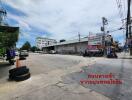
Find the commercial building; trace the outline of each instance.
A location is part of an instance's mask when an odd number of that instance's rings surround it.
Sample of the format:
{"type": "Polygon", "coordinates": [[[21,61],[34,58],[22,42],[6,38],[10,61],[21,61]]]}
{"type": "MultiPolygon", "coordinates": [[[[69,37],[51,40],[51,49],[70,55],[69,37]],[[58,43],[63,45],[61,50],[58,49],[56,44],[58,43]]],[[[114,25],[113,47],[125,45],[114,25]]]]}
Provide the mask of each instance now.
{"type": "Polygon", "coordinates": [[[86,52],[84,51],[90,49],[94,51],[101,50],[103,51],[105,44],[107,44],[111,43],[111,37],[101,33],[97,33],[99,34],[91,34],[87,37],[78,39],[71,40],[62,42],[58,42],[54,44],[46,45],[48,46],[43,46],[43,50],[45,53],[49,53],[52,49],[53,50],[60,54],[78,54],[86,52]]]}
{"type": "Polygon", "coordinates": [[[54,39],[52,39],[41,37],[37,37],[36,40],[36,47],[40,49],[43,49],[41,48],[46,47],[50,45],[56,44],[58,42],[54,39]]]}
{"type": "Polygon", "coordinates": [[[47,46],[43,48],[44,53],[45,52],[49,52],[51,50],[55,50],[57,53],[62,54],[74,54],[81,53],[85,51],[86,48],[87,50],[88,41],[88,37],[84,37],[86,38],[83,38],[72,40],[61,42],[57,42],[56,44],[47,46]]]}
{"type": "Polygon", "coordinates": [[[88,39],[88,47],[93,47],[100,48],[100,49],[105,47],[105,48],[112,45],[113,41],[113,37],[111,35],[107,34],[100,33],[98,34],[89,34],[88,39]]]}

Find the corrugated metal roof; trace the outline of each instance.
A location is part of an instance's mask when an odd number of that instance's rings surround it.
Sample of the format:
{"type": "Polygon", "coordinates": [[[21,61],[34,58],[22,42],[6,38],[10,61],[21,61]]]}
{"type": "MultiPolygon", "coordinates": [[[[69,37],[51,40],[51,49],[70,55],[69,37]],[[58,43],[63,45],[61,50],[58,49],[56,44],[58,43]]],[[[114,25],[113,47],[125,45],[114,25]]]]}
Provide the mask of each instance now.
{"type": "Polygon", "coordinates": [[[53,40],[57,41],[54,39],[52,39],[44,37],[38,37],[35,39],[44,39],[53,40]]]}
{"type": "Polygon", "coordinates": [[[55,46],[62,45],[77,43],[80,42],[87,42],[88,41],[88,37],[84,37],[86,38],[81,38],[79,42],[79,39],[76,39],[63,42],[58,42],[55,44],[53,44],[45,47],[55,46]]]}

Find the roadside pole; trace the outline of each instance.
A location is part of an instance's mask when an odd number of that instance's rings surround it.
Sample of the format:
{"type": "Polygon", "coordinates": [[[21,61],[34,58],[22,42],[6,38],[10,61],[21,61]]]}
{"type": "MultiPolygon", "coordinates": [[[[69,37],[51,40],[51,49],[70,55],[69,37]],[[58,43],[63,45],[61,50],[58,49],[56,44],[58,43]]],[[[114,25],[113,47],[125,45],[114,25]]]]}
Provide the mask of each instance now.
{"type": "Polygon", "coordinates": [[[131,15],[130,11],[131,13],[130,8],[131,4],[131,0],[128,0],[128,5],[127,18],[126,31],[126,41],[130,44],[127,45],[129,45],[130,53],[131,56],[132,54],[132,36],[131,27],[132,29],[131,22],[132,24],[131,19],[131,15]],[[128,41],[129,41],[130,42],[128,42],[128,41]]]}
{"type": "MultiPolygon", "coordinates": [[[[129,31],[130,43],[130,54],[132,57],[132,30],[131,32],[132,24],[131,15],[131,11],[129,10],[130,14],[129,19],[130,20],[129,31]]],[[[131,0],[128,2],[130,2],[129,6],[130,4],[129,8],[130,9],[131,4],[131,0]]]]}
{"type": "Polygon", "coordinates": [[[79,43],[79,47],[80,51],[79,53],[81,56],[81,48],[80,37],[80,33],[78,32],[79,43]]]}
{"type": "Polygon", "coordinates": [[[106,56],[106,51],[105,38],[106,34],[105,25],[109,24],[108,23],[107,19],[104,17],[102,17],[102,22],[103,26],[101,28],[102,33],[103,31],[102,43],[103,41],[102,45],[103,43],[104,52],[104,56],[106,56]]]}

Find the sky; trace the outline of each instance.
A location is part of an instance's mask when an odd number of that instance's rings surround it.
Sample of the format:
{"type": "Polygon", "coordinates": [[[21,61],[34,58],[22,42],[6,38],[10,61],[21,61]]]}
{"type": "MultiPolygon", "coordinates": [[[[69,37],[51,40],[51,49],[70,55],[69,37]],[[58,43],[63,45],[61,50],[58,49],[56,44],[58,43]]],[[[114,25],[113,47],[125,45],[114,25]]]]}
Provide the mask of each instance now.
{"type": "MultiPolygon", "coordinates": [[[[30,42],[32,46],[35,45],[35,39],[40,36],[42,37],[46,37],[50,38],[55,39],[58,41],[61,39],[65,39],[68,40],[78,38],[78,33],[81,34],[81,37],[88,36],[90,32],[94,34],[97,33],[101,33],[100,28],[102,25],[102,17],[106,17],[108,21],[108,25],[106,26],[106,30],[114,30],[120,28],[122,25],[121,19],[119,14],[119,10],[117,6],[116,0],[64,0],[1,0],[4,8],[7,10],[7,16],[6,21],[9,25],[14,26],[18,26],[20,27],[20,31],[19,40],[17,43],[17,47],[21,47],[26,41],[30,42]]],[[[119,41],[122,43],[124,42],[125,34],[122,30],[110,33],[114,38],[114,39],[119,41]]],[[[123,17],[124,19],[126,16],[126,4],[125,0],[120,0],[122,1],[122,5],[123,17]]]]}

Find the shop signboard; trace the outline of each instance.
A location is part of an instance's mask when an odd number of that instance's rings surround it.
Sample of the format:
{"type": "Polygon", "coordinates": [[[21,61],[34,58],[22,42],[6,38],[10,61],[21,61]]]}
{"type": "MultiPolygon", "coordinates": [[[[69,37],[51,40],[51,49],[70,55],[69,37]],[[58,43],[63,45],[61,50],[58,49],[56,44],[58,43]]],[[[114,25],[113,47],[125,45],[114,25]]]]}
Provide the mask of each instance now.
{"type": "Polygon", "coordinates": [[[102,40],[103,34],[90,34],[88,38],[88,45],[101,45],[102,44],[102,40]]]}

